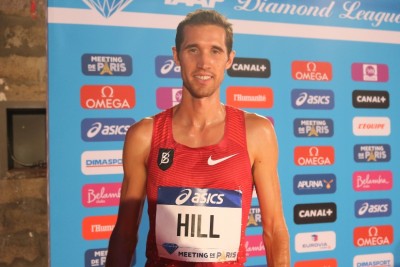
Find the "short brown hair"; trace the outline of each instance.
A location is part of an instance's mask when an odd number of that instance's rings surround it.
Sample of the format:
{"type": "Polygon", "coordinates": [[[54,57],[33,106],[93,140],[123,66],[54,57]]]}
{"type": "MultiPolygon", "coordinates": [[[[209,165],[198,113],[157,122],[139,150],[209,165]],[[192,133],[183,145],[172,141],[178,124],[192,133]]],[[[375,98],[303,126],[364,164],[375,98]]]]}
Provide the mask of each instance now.
{"type": "Polygon", "coordinates": [[[228,54],[232,51],[233,43],[233,31],[232,24],[228,21],[226,17],[214,10],[204,10],[200,9],[186,15],[185,19],[180,22],[177,28],[176,34],[175,41],[176,50],[179,52],[184,38],[183,33],[184,27],[190,25],[213,25],[222,27],[225,31],[226,35],[225,41],[228,54]]]}

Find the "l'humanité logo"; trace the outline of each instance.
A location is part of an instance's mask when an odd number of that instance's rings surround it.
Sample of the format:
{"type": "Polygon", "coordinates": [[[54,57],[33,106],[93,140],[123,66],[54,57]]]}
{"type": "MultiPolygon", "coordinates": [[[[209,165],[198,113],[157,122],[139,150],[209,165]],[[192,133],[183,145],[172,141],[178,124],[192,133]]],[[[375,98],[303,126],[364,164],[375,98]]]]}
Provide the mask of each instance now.
{"type": "Polygon", "coordinates": [[[94,10],[102,15],[103,17],[108,18],[110,17],[117,12],[121,11],[127,7],[134,0],[82,0],[83,2],[93,10],[94,10]]]}

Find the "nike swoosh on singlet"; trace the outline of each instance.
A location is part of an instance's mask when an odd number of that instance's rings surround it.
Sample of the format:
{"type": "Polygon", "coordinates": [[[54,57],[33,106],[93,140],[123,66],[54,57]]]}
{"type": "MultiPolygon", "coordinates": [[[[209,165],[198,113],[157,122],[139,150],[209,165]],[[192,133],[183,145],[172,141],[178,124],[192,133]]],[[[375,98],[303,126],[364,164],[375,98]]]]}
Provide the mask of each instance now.
{"type": "Polygon", "coordinates": [[[211,155],[208,159],[208,165],[212,166],[220,163],[228,159],[237,155],[239,155],[237,154],[239,153],[235,154],[225,157],[215,160],[212,159],[212,157],[211,155]]]}

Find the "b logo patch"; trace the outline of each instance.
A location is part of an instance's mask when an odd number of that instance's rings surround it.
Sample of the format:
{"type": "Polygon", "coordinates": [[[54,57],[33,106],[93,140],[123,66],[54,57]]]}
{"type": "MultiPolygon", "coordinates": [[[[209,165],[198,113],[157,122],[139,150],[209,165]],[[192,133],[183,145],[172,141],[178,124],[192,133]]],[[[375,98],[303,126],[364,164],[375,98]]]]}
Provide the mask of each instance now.
{"type": "Polygon", "coordinates": [[[174,151],[173,149],[169,149],[161,148],[159,149],[158,158],[158,165],[160,169],[164,171],[171,167],[172,163],[173,163],[174,151]]]}

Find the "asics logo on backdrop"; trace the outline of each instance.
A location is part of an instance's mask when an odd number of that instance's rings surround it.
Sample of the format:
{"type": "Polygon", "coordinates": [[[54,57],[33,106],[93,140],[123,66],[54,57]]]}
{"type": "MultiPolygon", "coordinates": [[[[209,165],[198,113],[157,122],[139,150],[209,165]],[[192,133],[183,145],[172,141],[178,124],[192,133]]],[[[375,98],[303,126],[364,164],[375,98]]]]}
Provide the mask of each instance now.
{"type": "Polygon", "coordinates": [[[293,89],[291,93],[292,107],[296,109],[333,109],[334,105],[334,95],[333,91],[329,90],[305,89],[293,89]]]}
{"type": "Polygon", "coordinates": [[[156,75],[161,78],[180,78],[181,76],[181,71],[180,66],[177,66],[174,61],[172,56],[157,56],[155,60],[156,68],[156,75]]]}
{"type": "Polygon", "coordinates": [[[189,201],[192,203],[197,204],[222,204],[224,200],[223,198],[225,194],[210,193],[206,190],[203,191],[201,190],[195,192],[194,193],[192,189],[183,189],[180,195],[176,198],[175,203],[177,205],[181,205],[189,201]]]}

